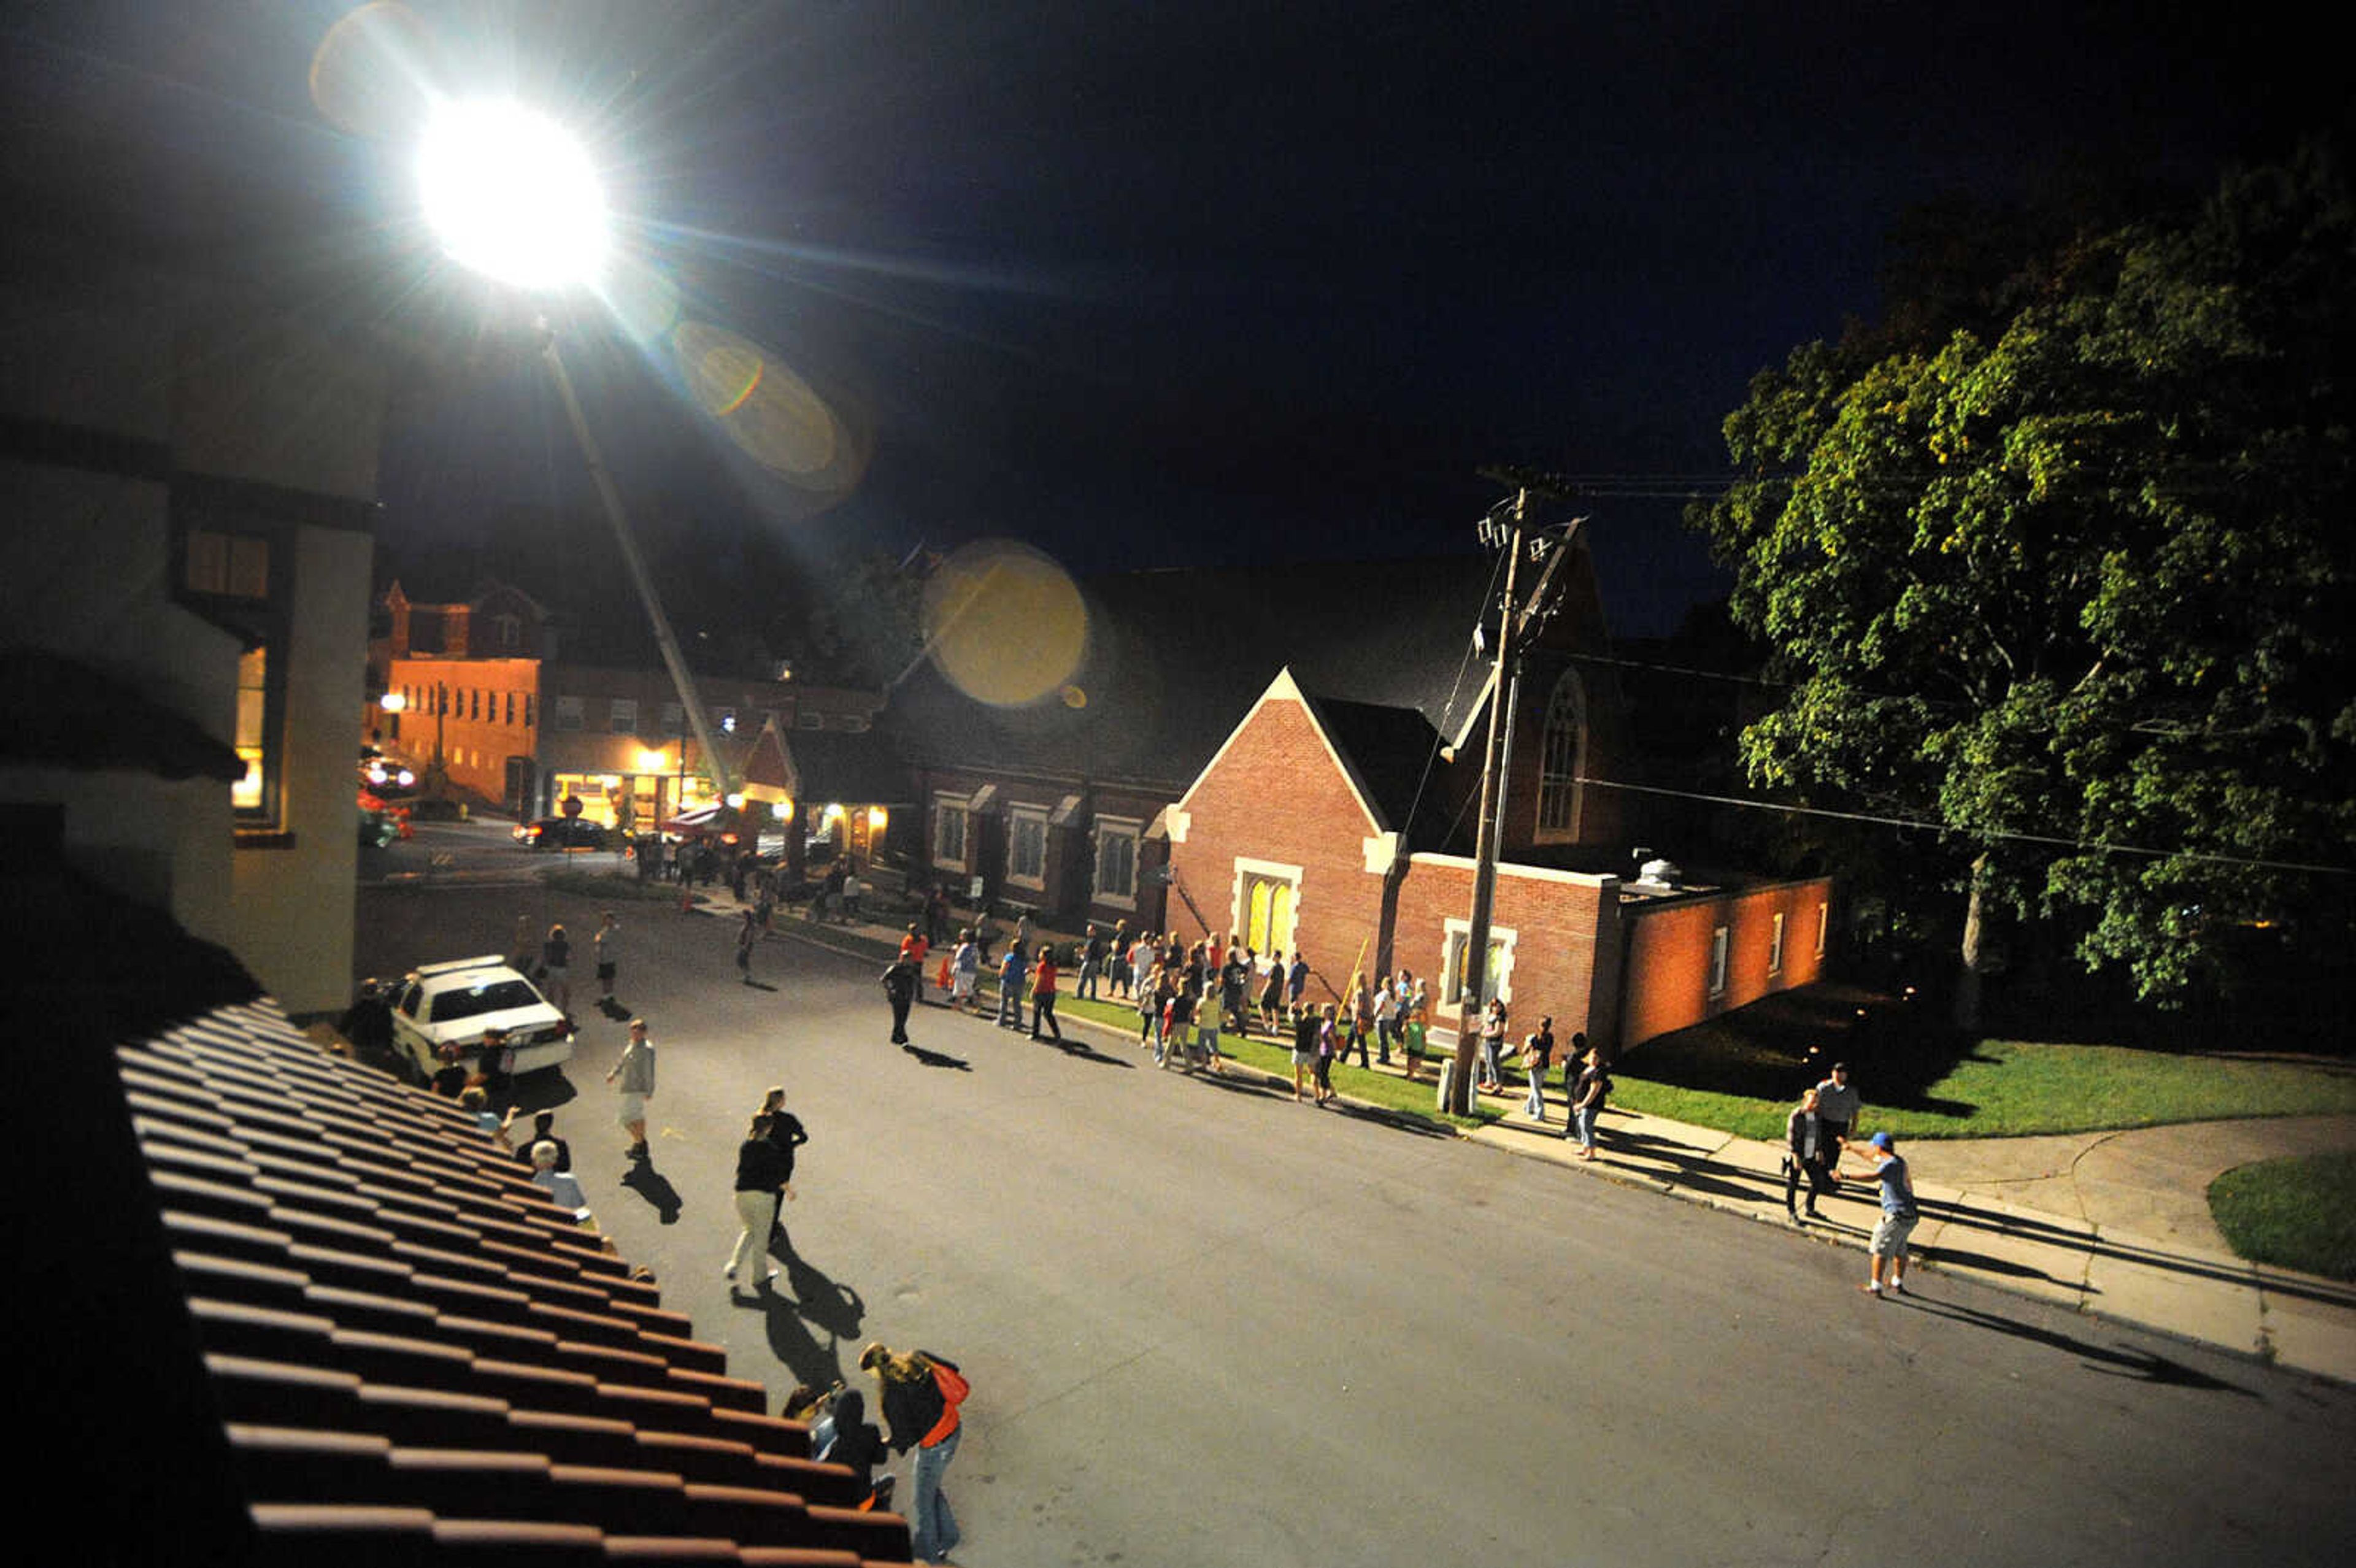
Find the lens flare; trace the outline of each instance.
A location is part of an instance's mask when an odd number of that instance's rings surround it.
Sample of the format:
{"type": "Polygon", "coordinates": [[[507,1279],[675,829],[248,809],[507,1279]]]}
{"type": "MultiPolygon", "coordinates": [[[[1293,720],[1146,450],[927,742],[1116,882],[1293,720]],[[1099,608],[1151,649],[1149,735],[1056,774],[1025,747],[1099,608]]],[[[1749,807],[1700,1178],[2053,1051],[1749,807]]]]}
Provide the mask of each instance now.
{"type": "Polygon", "coordinates": [[[324,118],[348,133],[374,139],[404,140],[413,137],[425,121],[441,69],[434,39],[425,24],[408,7],[390,0],[373,0],[348,13],[326,32],[313,58],[307,80],[313,102],[324,118]]]}
{"type": "Polygon", "coordinates": [[[965,695],[1000,708],[1027,705],[1065,688],[1087,652],[1088,616],[1077,587],[1060,565],[1036,549],[1015,541],[990,540],[961,548],[937,569],[926,583],[922,617],[928,651],[944,677],[965,695]]]}

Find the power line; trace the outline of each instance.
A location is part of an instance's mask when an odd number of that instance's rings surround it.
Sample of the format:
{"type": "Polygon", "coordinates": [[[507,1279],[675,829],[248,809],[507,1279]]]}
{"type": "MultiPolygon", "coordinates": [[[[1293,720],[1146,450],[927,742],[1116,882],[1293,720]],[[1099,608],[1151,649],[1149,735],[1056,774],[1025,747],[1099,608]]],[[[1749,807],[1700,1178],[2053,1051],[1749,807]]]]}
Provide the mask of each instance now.
{"type": "Polygon", "coordinates": [[[2165,849],[2006,830],[1965,829],[1933,820],[1889,816],[1719,795],[1582,776],[1574,778],[1575,784],[1744,808],[1969,836],[1979,838],[2038,844],[2080,850],[2162,858],[2180,858],[2205,863],[2334,876],[2356,876],[2356,868],[2250,858],[2181,849],[2165,849]]]}

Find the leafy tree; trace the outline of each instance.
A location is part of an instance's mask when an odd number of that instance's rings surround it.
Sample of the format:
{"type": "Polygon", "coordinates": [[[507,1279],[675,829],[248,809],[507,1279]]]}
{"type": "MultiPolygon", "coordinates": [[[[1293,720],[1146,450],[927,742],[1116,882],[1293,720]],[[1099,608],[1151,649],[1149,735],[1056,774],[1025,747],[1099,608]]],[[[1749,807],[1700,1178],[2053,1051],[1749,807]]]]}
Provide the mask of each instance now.
{"type": "Polygon", "coordinates": [[[1741,480],[1690,517],[1739,577],[1732,611],[1795,680],[1782,706],[1745,729],[1741,754],[1753,780],[1819,802],[1942,824],[1968,891],[1958,1015],[1976,1013],[1983,921],[1999,909],[2066,920],[2086,966],[2126,965],[2143,997],[2179,1000],[2199,983],[2234,981],[2248,931],[2262,925],[2328,943],[2346,926],[2350,877],[2286,866],[2356,866],[2356,660],[2351,660],[2351,464],[2356,406],[2356,210],[2337,162],[2315,152],[2290,166],[2234,176],[2195,215],[2082,238],[2018,280],[1999,319],[1908,343],[1884,336],[1804,346],[1754,383],[1724,430],[1741,480]]]}

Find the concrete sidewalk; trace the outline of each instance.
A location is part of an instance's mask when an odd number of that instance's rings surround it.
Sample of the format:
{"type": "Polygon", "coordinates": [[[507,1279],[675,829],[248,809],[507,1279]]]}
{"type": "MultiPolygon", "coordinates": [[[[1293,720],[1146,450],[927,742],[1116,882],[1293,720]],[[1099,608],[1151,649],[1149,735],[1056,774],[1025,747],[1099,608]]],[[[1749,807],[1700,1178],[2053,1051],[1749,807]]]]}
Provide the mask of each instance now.
{"type": "MultiPolygon", "coordinates": [[[[2115,1322],[2199,1342],[2356,1385],[2356,1285],[2251,1264],[2232,1254],[2210,1220],[2205,1189],[2218,1173],[2258,1159],[2356,1147],[2356,1117],[2329,1116],[2233,1121],[2056,1137],[1905,1142],[1922,1218],[1911,1242],[1915,1268],[1964,1276],[2115,1322]]],[[[1818,1242],[1863,1251],[1879,1210],[1876,1187],[1852,1179],[1821,1203],[1822,1221],[1795,1222],[1783,1210],[1781,1147],[1679,1122],[1607,1108],[1595,1161],[1580,1161],[1563,1132],[1560,1094],[1549,1095],[1547,1124],[1528,1121],[1514,1091],[1504,1119],[1459,1135],[1525,1157],[1552,1160],[1600,1178],[1725,1211],[1818,1242]]],[[[773,932],[866,956],[898,941],[899,928],[882,924],[824,925],[781,917],[773,932]]],[[[1094,1030],[1137,1050],[1135,1032],[1066,1013],[1064,1028],[1094,1030]]]]}

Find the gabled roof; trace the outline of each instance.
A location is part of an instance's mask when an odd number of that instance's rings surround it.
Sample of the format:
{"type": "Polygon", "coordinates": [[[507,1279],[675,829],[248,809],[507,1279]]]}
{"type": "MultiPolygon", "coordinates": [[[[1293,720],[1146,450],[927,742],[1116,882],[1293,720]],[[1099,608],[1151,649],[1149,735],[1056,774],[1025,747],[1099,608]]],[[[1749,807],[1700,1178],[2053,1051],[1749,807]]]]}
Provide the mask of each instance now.
{"type": "Polygon", "coordinates": [[[907,757],[924,763],[1154,784],[1176,795],[1197,774],[1280,669],[1290,667],[1304,687],[1339,699],[1416,711],[1434,729],[1452,728],[1477,689],[1481,669],[1465,656],[1490,594],[1496,562],[1484,555],[1391,560],[1137,572],[1087,579],[1079,585],[1090,616],[1087,651],[1069,682],[1077,702],[1057,690],[1020,709],[995,709],[959,694],[927,663],[899,688],[880,720],[907,757]]]}
{"type": "Polygon", "coordinates": [[[1470,852],[1471,823],[1452,824],[1446,808],[1446,792],[1439,787],[1451,765],[1438,755],[1442,738],[1421,711],[1323,697],[1303,692],[1327,736],[1355,775],[1355,780],[1389,831],[1404,833],[1410,849],[1454,852],[1460,836],[1470,852]]]}

